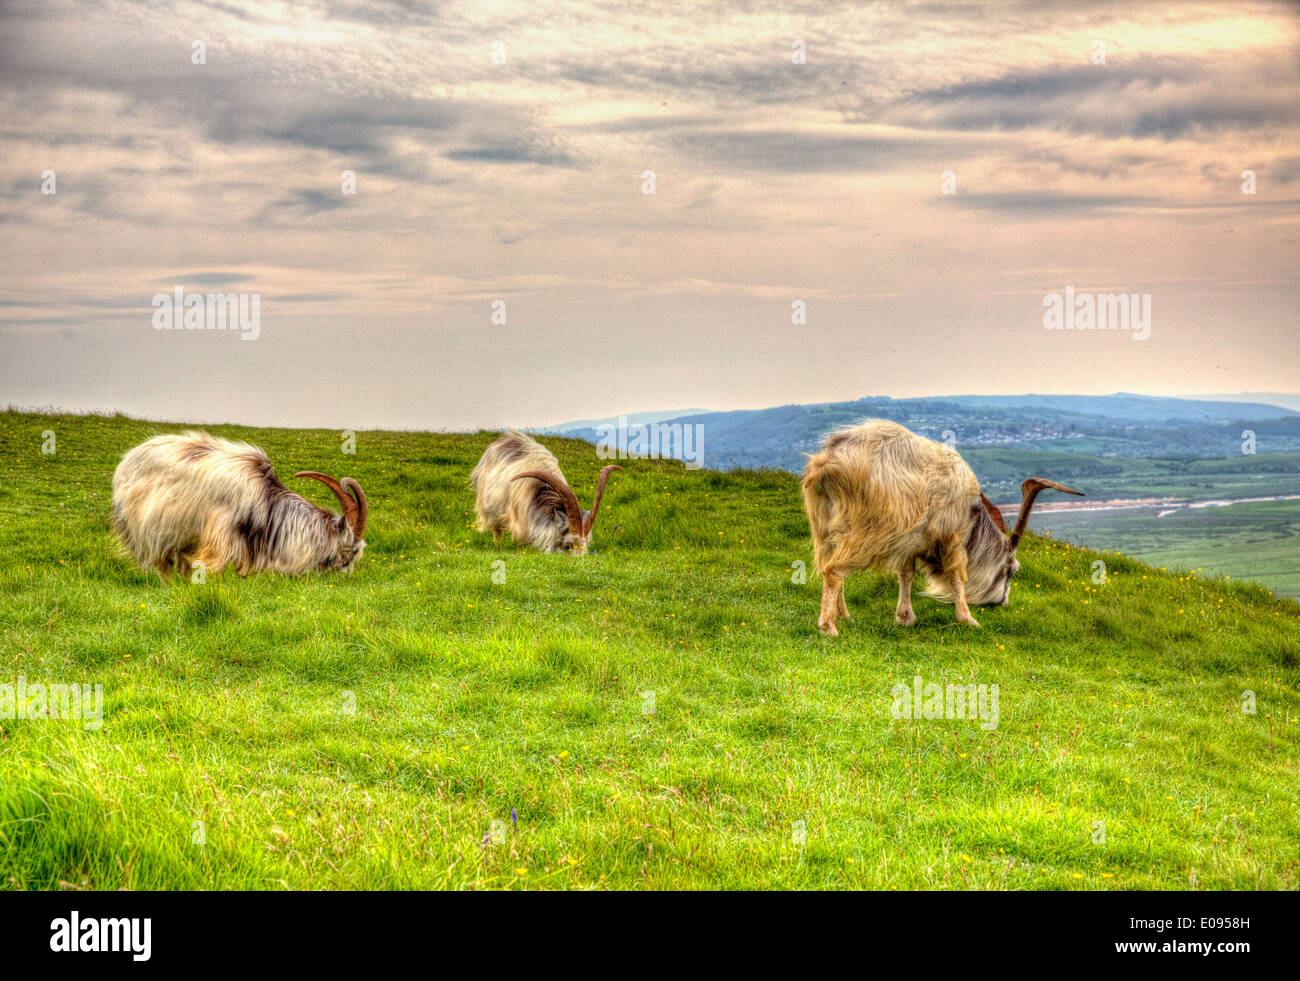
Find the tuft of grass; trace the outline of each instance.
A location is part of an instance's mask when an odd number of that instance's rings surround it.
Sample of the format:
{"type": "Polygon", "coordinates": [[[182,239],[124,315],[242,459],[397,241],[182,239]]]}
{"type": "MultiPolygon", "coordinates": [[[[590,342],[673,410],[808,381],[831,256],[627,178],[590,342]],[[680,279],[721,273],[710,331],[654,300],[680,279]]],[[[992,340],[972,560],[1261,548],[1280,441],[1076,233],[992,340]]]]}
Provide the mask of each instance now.
{"type": "Polygon", "coordinates": [[[193,629],[206,628],[231,622],[237,618],[239,608],[228,587],[220,582],[213,587],[184,592],[177,598],[176,605],[180,621],[187,627],[193,629]]]}
{"type": "MultiPolygon", "coordinates": [[[[796,477],[776,472],[689,472],[673,462],[631,461],[612,478],[588,557],[542,556],[476,533],[466,475],[494,434],[359,433],[356,456],[342,456],[336,432],[210,427],[211,431],[264,446],[283,477],[308,468],[357,477],[372,503],[368,547],[354,576],[220,577],[164,584],[122,558],[107,527],[111,473],[122,453],[151,434],[185,428],[112,417],[0,413],[0,682],[102,684],[103,728],[68,719],[0,719],[0,885],[9,888],[578,888],[1296,889],[1299,880],[1300,606],[1257,587],[1028,536],[1010,608],[978,609],[981,631],[955,625],[951,609],[918,598],[915,628],[893,626],[894,582],[868,573],[848,579],[850,619],[834,641],[815,632],[819,596],[796,477]],[[895,719],[891,689],[920,675],[926,683],[999,685],[997,728],[969,719],[895,719]],[[41,454],[44,430],[57,433],[57,454],[41,454]]],[[[581,496],[591,494],[600,464],[588,443],[547,439],[581,496]]]]}

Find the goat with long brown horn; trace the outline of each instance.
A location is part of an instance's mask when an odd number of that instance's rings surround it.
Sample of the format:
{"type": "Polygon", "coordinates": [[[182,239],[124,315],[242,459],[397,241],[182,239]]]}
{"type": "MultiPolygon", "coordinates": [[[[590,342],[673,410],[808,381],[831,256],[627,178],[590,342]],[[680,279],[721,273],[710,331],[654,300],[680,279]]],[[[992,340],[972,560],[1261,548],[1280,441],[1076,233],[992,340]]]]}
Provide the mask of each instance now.
{"type": "Polygon", "coordinates": [[[350,477],[340,480],[308,470],[295,475],[320,480],[338,497],[344,513],[336,515],[292,492],[281,482],[266,454],[259,448],[197,432],[154,437],[126,453],[114,474],[112,515],[115,532],[141,565],[167,578],[173,570],[186,576],[198,562],[215,575],[230,565],[241,575],[262,570],[288,574],[330,569],[350,572],[363,547],[369,507],[360,485],[350,477]]]}
{"type": "Polygon", "coordinates": [[[848,616],[843,596],[844,579],[851,571],[877,567],[898,575],[899,593],[895,622],[906,627],[916,622],[911,602],[911,586],[918,561],[929,583],[924,595],[955,605],[957,620],[978,627],[967,604],[1007,605],[1012,577],[1020,569],[1015,554],[1038,494],[1048,488],[1084,497],[1082,493],[1041,477],[1024,480],[1020,509],[1014,529],[1008,534],[1000,511],[981,493],[976,476],[956,452],[885,420],[868,420],[859,425],[829,434],[808,462],[802,487],[813,536],[816,567],[824,579],[818,627],[825,634],[835,636],[837,616],[848,616]]]}
{"type": "Polygon", "coordinates": [[[487,448],[470,477],[475,491],[479,528],[498,539],[507,530],[517,543],[530,545],[544,552],[569,551],[584,552],[589,545],[592,529],[610,474],[622,467],[610,464],[600,471],[591,510],[584,511],[551,452],[530,437],[515,430],[509,430],[487,448]]]}

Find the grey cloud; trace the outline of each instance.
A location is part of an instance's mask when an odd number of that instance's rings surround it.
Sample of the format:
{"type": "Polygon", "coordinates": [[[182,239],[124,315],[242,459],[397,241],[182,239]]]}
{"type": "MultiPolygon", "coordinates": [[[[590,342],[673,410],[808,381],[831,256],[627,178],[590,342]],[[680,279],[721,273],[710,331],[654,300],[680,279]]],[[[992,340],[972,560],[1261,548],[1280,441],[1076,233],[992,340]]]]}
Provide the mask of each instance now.
{"type": "Polygon", "coordinates": [[[324,12],[328,18],[386,27],[409,26],[415,24],[431,24],[440,20],[437,5],[424,0],[332,0],[324,5],[324,12]]]}
{"type": "Polygon", "coordinates": [[[1075,149],[1068,151],[1064,149],[1018,149],[1015,156],[1021,160],[1046,164],[1062,174],[1079,176],[1103,180],[1128,174],[1135,169],[1152,165],[1161,165],[1162,161],[1158,157],[1136,153],[1108,153],[1100,159],[1088,154],[1087,149],[1075,149]]]}
{"type": "Polygon", "coordinates": [[[350,298],[351,294],[296,293],[290,294],[266,295],[265,300],[270,301],[289,303],[322,302],[331,302],[350,298]]]}
{"type": "Polygon", "coordinates": [[[325,211],[330,211],[345,206],[347,199],[341,192],[329,193],[309,188],[300,188],[292,191],[289,195],[274,202],[269,206],[268,211],[283,211],[292,213],[302,217],[310,217],[325,211]]]}
{"type": "Polygon", "coordinates": [[[1109,215],[1124,210],[1158,205],[1153,198],[1100,194],[1076,194],[1047,191],[1016,192],[961,193],[936,199],[958,208],[988,211],[1019,217],[1059,218],[1063,216],[1080,217],[1109,215]]]}
{"type": "Polygon", "coordinates": [[[1300,156],[1293,156],[1277,160],[1272,167],[1265,169],[1265,173],[1278,183],[1283,184],[1290,184],[1300,179],[1300,156]]]}
{"type": "Polygon", "coordinates": [[[607,57],[578,63],[569,63],[556,70],[547,65],[525,66],[522,70],[539,81],[568,81],[588,88],[670,94],[670,98],[708,98],[720,105],[773,105],[858,92],[873,82],[868,64],[859,59],[841,59],[797,65],[790,64],[790,49],[773,44],[768,55],[755,56],[752,51],[704,53],[695,48],[661,52],[655,61],[634,57],[619,61],[607,57]]]}
{"type": "Polygon", "coordinates": [[[211,96],[204,93],[213,115],[204,121],[208,135],[215,140],[270,140],[296,143],[344,154],[382,154],[396,129],[418,136],[446,131],[464,117],[464,107],[445,102],[405,97],[341,98],[325,90],[307,87],[274,93],[254,84],[255,113],[243,93],[231,88],[211,96]]]}
{"type": "Polygon", "coordinates": [[[575,158],[569,153],[554,147],[539,146],[519,141],[447,150],[443,155],[448,159],[465,162],[503,163],[507,164],[528,163],[560,167],[575,167],[575,158]]]}
{"type": "Polygon", "coordinates": [[[737,131],[717,129],[690,132],[677,136],[675,142],[679,148],[735,169],[796,173],[881,170],[912,163],[929,165],[937,161],[952,162],[968,154],[971,148],[956,141],[856,136],[828,136],[792,130],[737,131]]]}
{"type": "MultiPolygon", "coordinates": [[[[308,57],[314,52],[273,47],[227,50],[214,40],[209,46],[207,65],[192,65],[189,60],[189,42],[166,34],[112,38],[112,44],[95,35],[60,28],[61,24],[9,13],[0,32],[0,88],[16,93],[28,109],[49,120],[71,93],[88,91],[117,94],[127,101],[128,111],[91,131],[46,129],[42,143],[130,148],[159,142],[156,120],[165,120],[167,148],[187,158],[193,151],[193,140],[184,140],[185,131],[197,131],[206,142],[217,144],[283,144],[334,153],[359,170],[409,179],[429,179],[431,155],[397,149],[399,136],[421,143],[435,151],[464,137],[459,131],[471,122],[484,139],[507,139],[528,127],[528,118],[512,107],[466,100],[418,97],[339,74],[339,59],[308,57]]],[[[378,15],[374,4],[353,11],[361,19],[378,15]]],[[[242,9],[221,5],[217,9],[243,15],[242,9]]]]}
{"type": "Polygon", "coordinates": [[[532,237],[537,234],[540,229],[535,225],[520,223],[501,223],[493,227],[493,233],[498,243],[504,245],[512,245],[532,237]]]}
{"type": "MultiPolygon", "coordinates": [[[[884,119],[898,124],[940,129],[1014,131],[1035,128],[1091,133],[1112,137],[1178,139],[1199,131],[1250,130],[1298,123],[1296,103],[1300,80],[1293,59],[1284,54],[1225,64],[1207,59],[1158,59],[1130,64],[1087,65],[973,81],[915,92],[896,101],[884,111],[884,119]]],[[[875,113],[862,112],[858,119],[880,121],[875,113]]]]}
{"type": "Polygon", "coordinates": [[[202,286],[215,286],[228,285],[247,281],[253,278],[250,274],[223,272],[202,272],[200,273],[190,273],[177,277],[158,280],[158,282],[167,284],[178,283],[190,284],[202,286]]]}
{"type": "Polygon", "coordinates": [[[718,127],[726,124],[725,116],[714,114],[707,116],[690,116],[673,114],[662,116],[632,116],[583,124],[579,128],[588,133],[612,134],[631,133],[645,133],[668,130],[684,130],[703,127],[718,127]]]}

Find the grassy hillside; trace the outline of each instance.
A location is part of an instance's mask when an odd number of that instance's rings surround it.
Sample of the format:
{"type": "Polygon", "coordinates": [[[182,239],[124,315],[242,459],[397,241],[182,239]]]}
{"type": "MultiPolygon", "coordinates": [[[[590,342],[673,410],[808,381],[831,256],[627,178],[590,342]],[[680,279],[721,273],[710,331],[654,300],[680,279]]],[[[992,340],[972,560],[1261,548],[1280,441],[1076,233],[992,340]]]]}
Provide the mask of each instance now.
{"type": "MultiPolygon", "coordinates": [[[[894,584],[874,574],[850,578],[846,596],[853,616],[834,641],[816,634],[819,581],[794,582],[810,551],[795,477],[780,473],[685,471],[677,463],[635,462],[612,480],[595,534],[596,553],[581,558],[530,554],[474,533],[466,475],[492,435],[359,433],[355,456],[342,456],[337,433],[210,427],[264,445],[283,476],[308,467],[359,478],[373,505],[368,548],[354,576],[258,577],[166,586],[117,555],[107,525],[110,473],[123,450],[166,427],[118,418],[49,417],[0,413],[0,681],[103,683],[107,710],[98,732],[70,720],[0,720],[0,884],[13,888],[705,888],[1297,888],[1300,832],[1300,607],[1253,586],[1208,581],[1029,537],[1010,608],[976,610],[981,631],[956,626],[950,609],[919,598],[914,629],[893,626],[894,584]],[[970,720],[895,720],[890,690],[920,675],[925,682],[998,684],[1001,710],[995,730],[970,720]],[[43,431],[56,433],[57,454],[41,454],[43,431]],[[1242,691],[1255,693],[1257,714],[1242,712],[1242,691]],[[1106,583],[1091,582],[1096,560],[1106,563],[1106,583]]],[[[598,466],[590,444],[549,439],[580,496],[589,496],[598,466]]]]}

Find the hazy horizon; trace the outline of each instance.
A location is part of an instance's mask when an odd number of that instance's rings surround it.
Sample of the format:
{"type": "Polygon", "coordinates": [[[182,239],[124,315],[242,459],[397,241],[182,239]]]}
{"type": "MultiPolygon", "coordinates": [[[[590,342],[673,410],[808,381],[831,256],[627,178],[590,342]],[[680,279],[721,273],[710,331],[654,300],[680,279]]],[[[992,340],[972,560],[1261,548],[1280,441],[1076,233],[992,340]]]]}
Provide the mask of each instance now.
{"type": "MultiPolygon", "coordinates": [[[[622,416],[675,418],[696,412],[705,413],[760,410],[794,404],[816,404],[812,403],[774,403],[750,406],[700,407],[682,409],[652,409],[627,408],[604,415],[544,422],[516,420],[493,426],[475,426],[459,429],[438,426],[402,425],[359,427],[365,429],[444,432],[491,431],[508,427],[526,430],[552,430],[562,427],[578,428],[575,424],[600,422],[622,416]]],[[[342,422],[333,426],[324,423],[295,425],[277,421],[229,417],[158,416],[131,412],[118,408],[101,406],[75,407],[47,404],[19,404],[7,403],[0,408],[22,412],[79,415],[112,415],[116,413],[149,422],[215,426],[220,425],[299,429],[320,429],[343,428],[342,422]]],[[[1212,401],[1254,403],[1300,411],[1300,393],[1258,393],[1244,392],[1212,394],[1153,396],[1148,393],[1132,392],[1085,393],[1081,392],[963,392],[897,397],[940,400],[967,396],[1020,397],[1038,395],[1101,397],[1112,395],[1135,395],[1143,397],[1184,399],[1190,401],[1212,401]]],[[[849,401],[885,397],[875,393],[837,401],[849,401]]]]}

